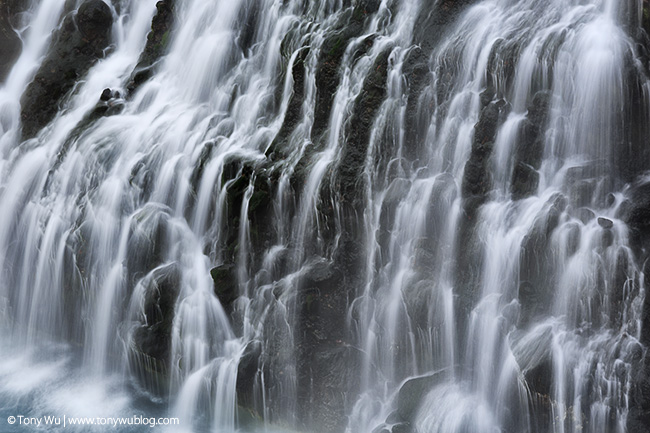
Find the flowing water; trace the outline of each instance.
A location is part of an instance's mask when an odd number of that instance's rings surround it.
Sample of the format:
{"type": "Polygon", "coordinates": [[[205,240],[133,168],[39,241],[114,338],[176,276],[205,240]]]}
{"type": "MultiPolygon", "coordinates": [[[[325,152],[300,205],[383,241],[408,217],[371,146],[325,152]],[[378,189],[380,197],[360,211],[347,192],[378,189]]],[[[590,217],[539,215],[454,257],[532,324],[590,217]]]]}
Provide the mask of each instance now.
{"type": "MultiPolygon", "coordinates": [[[[648,85],[631,30],[640,26],[642,0],[390,0],[358,2],[341,0],[177,0],[167,54],[155,64],[153,75],[128,97],[114,99],[122,111],[85,123],[105,87],[125,92],[156,11],[156,0],[121,0],[113,5],[112,49],[79,80],[53,120],[32,139],[20,139],[20,98],[38,69],[65,6],[65,0],[34,0],[20,19],[23,51],[0,90],[0,332],[0,431],[64,430],[5,423],[8,415],[88,417],[179,417],[181,426],[155,428],[162,431],[215,432],[341,429],[351,433],[409,431],[423,433],[551,432],[625,432],[635,378],[646,350],[640,341],[645,290],[642,262],[624,217],[632,187],[620,169],[621,147],[634,145],[626,132],[638,126],[628,117],[632,73],[642,77],[636,95],[642,112],[649,113],[648,85]],[[332,349],[354,353],[341,363],[311,356],[332,349]],[[321,413],[340,413],[340,419],[324,428],[321,413]],[[219,295],[227,286],[235,288],[230,301],[219,295]]],[[[91,431],[151,431],[150,426],[98,427],[91,431]]]]}

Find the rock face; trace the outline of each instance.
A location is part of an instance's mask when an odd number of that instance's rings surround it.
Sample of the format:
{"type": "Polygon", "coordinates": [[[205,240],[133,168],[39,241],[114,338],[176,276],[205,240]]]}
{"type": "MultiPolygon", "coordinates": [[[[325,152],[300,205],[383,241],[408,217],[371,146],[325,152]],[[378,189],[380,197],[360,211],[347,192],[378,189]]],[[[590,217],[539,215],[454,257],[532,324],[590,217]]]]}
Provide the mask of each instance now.
{"type": "MultiPolygon", "coordinates": [[[[363,258],[360,246],[361,229],[354,218],[346,218],[340,241],[341,245],[334,258],[334,263],[317,263],[305,277],[301,285],[299,322],[303,332],[298,351],[298,368],[299,394],[303,393],[301,412],[305,414],[304,422],[306,426],[319,426],[326,431],[342,431],[345,426],[345,410],[354,399],[358,378],[352,373],[359,360],[359,353],[347,341],[349,337],[341,324],[345,322],[348,302],[352,298],[359,283],[359,275],[363,258]]],[[[359,185],[373,123],[386,94],[386,82],[388,66],[388,50],[378,55],[355,102],[351,118],[346,133],[346,144],[342,152],[338,171],[334,177],[334,194],[340,195],[343,214],[354,215],[361,205],[364,191],[359,185]]],[[[323,214],[327,215],[328,210],[322,209],[323,214]]]]}
{"type": "Polygon", "coordinates": [[[379,3],[373,0],[358,1],[350,18],[339,23],[335,32],[325,40],[322,47],[319,62],[319,67],[316,73],[317,90],[314,123],[312,129],[312,140],[317,141],[328,125],[329,119],[334,97],[340,81],[339,68],[347,46],[351,39],[360,35],[363,29],[363,24],[366,17],[378,9],[379,3]]]}
{"type": "Polygon", "coordinates": [[[403,384],[398,393],[396,414],[403,423],[411,423],[421,403],[428,392],[429,392],[444,379],[444,373],[439,372],[410,379],[403,384]]]}
{"type": "Polygon", "coordinates": [[[548,112],[550,100],[550,92],[546,91],[541,91],[536,93],[528,109],[527,117],[523,125],[521,133],[521,140],[515,152],[515,165],[513,170],[511,186],[511,191],[513,199],[518,200],[529,196],[536,192],[539,181],[539,175],[537,171],[541,165],[544,148],[544,129],[548,112]]]}
{"type": "Polygon", "coordinates": [[[412,48],[407,56],[403,73],[407,77],[408,95],[405,117],[406,124],[405,127],[405,144],[406,150],[411,157],[421,154],[429,124],[431,114],[427,108],[427,99],[421,100],[421,96],[426,87],[431,83],[431,76],[428,63],[428,59],[421,48],[416,46],[412,48]]]}
{"type": "Polygon", "coordinates": [[[552,275],[549,271],[551,264],[546,258],[552,234],[560,222],[560,216],[567,206],[567,198],[558,193],[549,198],[544,209],[536,219],[530,230],[523,239],[519,261],[521,272],[520,278],[519,297],[522,309],[521,318],[522,325],[527,325],[537,317],[545,313],[551,302],[552,293],[547,289],[553,285],[552,275]]]}
{"type": "Polygon", "coordinates": [[[475,245],[474,232],[479,207],[487,200],[488,194],[492,187],[492,181],[489,166],[498,127],[503,118],[504,102],[492,100],[495,96],[491,94],[483,94],[483,108],[474,129],[474,135],[470,157],[466,165],[461,189],[463,198],[463,205],[464,215],[460,222],[458,241],[458,291],[459,297],[457,318],[459,329],[463,329],[462,324],[474,305],[477,295],[476,285],[479,277],[481,266],[481,254],[475,245]]]}
{"type": "Polygon", "coordinates": [[[337,178],[337,190],[346,203],[350,203],[354,206],[359,206],[361,188],[358,187],[358,182],[366,156],[373,124],[380,106],[386,95],[386,83],[389,52],[385,51],[378,56],[369,74],[364,81],[363,88],[360,95],[355,103],[355,108],[349,123],[347,134],[347,143],[342,152],[339,172],[337,178]]]}
{"type": "Polygon", "coordinates": [[[180,285],[180,275],[178,269],[175,265],[169,265],[154,270],[148,279],[145,279],[146,288],[145,303],[145,309],[146,325],[141,326],[136,332],[135,340],[141,351],[154,359],[167,363],[170,355],[171,331],[174,314],[174,308],[180,285]]]}
{"type": "Polygon", "coordinates": [[[236,300],[239,295],[238,290],[238,286],[234,267],[231,263],[226,265],[222,265],[214,268],[210,271],[213,280],[215,293],[224,308],[228,311],[232,309],[232,303],[236,300]]]}
{"type": "Polygon", "coordinates": [[[180,286],[180,274],[178,268],[174,263],[156,269],[143,279],[144,291],[144,311],[145,321],[134,332],[133,339],[134,347],[132,348],[131,357],[136,357],[134,370],[141,384],[149,391],[159,395],[164,395],[169,392],[168,385],[169,375],[166,367],[170,364],[171,337],[175,306],[180,286]]]}
{"type": "Polygon", "coordinates": [[[349,374],[351,366],[355,365],[355,351],[347,344],[343,324],[347,297],[343,292],[346,288],[342,273],[334,268],[329,263],[321,262],[314,265],[311,270],[303,279],[301,284],[299,321],[302,335],[297,347],[298,363],[298,395],[302,423],[308,428],[319,426],[326,431],[338,431],[343,430],[346,401],[343,391],[356,379],[349,374]]]}
{"type": "Polygon", "coordinates": [[[74,85],[89,69],[96,60],[102,58],[109,45],[113,19],[110,7],[103,0],[86,0],[76,12],[69,13],[64,19],[62,25],[55,33],[47,56],[32,82],[21,99],[21,116],[23,127],[23,138],[31,138],[53,118],[60,109],[60,104],[64,96],[72,89],[74,85]]]}
{"type": "MultiPolygon", "coordinates": [[[[646,295],[642,309],[642,322],[641,337],[640,341],[646,348],[641,366],[635,373],[634,386],[631,393],[630,411],[627,421],[628,431],[633,432],[646,433],[650,432],[650,353],[647,349],[650,345],[650,297],[646,295]]],[[[631,230],[630,236],[635,253],[645,265],[643,271],[645,275],[650,275],[650,226],[650,184],[642,183],[633,186],[629,195],[632,203],[625,216],[625,220],[631,230]]]]}
{"type": "Polygon", "coordinates": [[[415,25],[415,39],[421,42],[424,50],[428,52],[435,47],[444,33],[456,20],[463,10],[477,0],[446,0],[442,1],[434,0],[426,0],[421,8],[421,13],[415,25]]]}
{"type": "Polygon", "coordinates": [[[130,93],[134,92],[140,85],[151,77],[153,73],[152,67],[165,53],[168,48],[170,41],[170,36],[174,22],[174,18],[175,4],[174,0],[161,0],[156,5],[157,11],[152,21],[151,30],[147,36],[147,41],[127,88],[130,93]]]}
{"type": "Polygon", "coordinates": [[[14,63],[20,54],[22,45],[21,41],[15,30],[19,23],[18,13],[23,11],[27,5],[25,0],[0,0],[0,84],[6,79],[14,63]]]}

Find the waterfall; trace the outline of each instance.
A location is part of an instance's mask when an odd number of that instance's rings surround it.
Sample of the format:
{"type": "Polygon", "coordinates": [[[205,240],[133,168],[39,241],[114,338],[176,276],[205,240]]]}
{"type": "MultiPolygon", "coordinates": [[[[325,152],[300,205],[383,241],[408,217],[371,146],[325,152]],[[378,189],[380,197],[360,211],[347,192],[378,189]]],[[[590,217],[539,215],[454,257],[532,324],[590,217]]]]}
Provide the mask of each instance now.
{"type": "Polygon", "coordinates": [[[617,433],[650,431],[649,302],[645,297],[645,276],[650,250],[650,147],[650,10],[643,0],[49,0],[0,2],[0,60],[9,67],[0,85],[0,431],[38,431],[21,417],[141,418],[138,425],[96,426],[97,431],[152,431],[144,420],[178,419],[178,424],[157,423],[153,431],[241,433],[297,431],[363,433],[617,433]]]}

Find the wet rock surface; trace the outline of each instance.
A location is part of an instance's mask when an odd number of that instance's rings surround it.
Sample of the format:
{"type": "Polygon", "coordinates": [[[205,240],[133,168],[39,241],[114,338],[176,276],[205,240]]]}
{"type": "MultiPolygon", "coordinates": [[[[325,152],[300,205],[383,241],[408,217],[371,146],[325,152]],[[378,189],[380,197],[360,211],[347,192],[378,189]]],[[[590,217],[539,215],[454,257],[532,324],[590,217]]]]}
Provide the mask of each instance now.
{"type": "Polygon", "coordinates": [[[547,313],[550,306],[552,293],[549,289],[555,283],[553,275],[549,270],[553,265],[554,255],[549,253],[552,233],[559,225],[561,213],[567,208],[567,200],[565,196],[558,194],[551,197],[547,202],[545,208],[536,219],[531,229],[523,239],[519,261],[521,271],[520,275],[519,298],[522,308],[520,321],[522,326],[527,326],[537,318],[547,313]]]}
{"type": "Polygon", "coordinates": [[[427,394],[432,391],[434,387],[442,382],[445,376],[443,372],[439,372],[407,380],[401,387],[398,393],[397,400],[397,407],[396,411],[398,418],[403,422],[410,423],[414,421],[414,416],[419,408],[419,406],[427,394]]]}
{"type": "Polygon", "coordinates": [[[546,121],[548,113],[551,95],[549,91],[539,91],[533,98],[521,131],[521,139],[515,151],[515,165],[512,176],[511,187],[512,198],[516,200],[528,197],[537,191],[539,180],[539,175],[538,171],[541,165],[544,149],[544,142],[546,121]]]}
{"type": "Polygon", "coordinates": [[[328,125],[330,115],[333,102],[340,80],[340,65],[347,47],[351,40],[360,35],[363,29],[365,19],[378,9],[379,3],[373,0],[358,1],[353,9],[350,16],[343,18],[333,33],[324,42],[321,49],[318,69],[316,73],[316,81],[317,89],[314,122],[312,128],[312,140],[318,141],[328,125]]]}
{"type": "Polygon", "coordinates": [[[131,94],[135,91],[154,74],[152,69],[157,61],[167,52],[171,39],[171,34],[175,20],[175,0],[161,0],[156,3],[156,12],[152,20],[151,29],[147,36],[147,41],[145,47],[133,72],[130,80],[127,86],[128,93],[131,94]]]}
{"type": "Polygon", "coordinates": [[[214,268],[210,271],[214,284],[214,290],[222,305],[226,310],[230,310],[232,308],[232,304],[239,296],[238,285],[234,265],[230,264],[226,264],[214,268]]]}
{"type": "Polygon", "coordinates": [[[145,290],[144,311],[146,323],[137,329],[133,339],[141,351],[149,356],[166,364],[169,362],[171,343],[171,334],[176,300],[180,287],[180,276],[178,268],[174,264],[155,269],[143,282],[146,286],[145,290]]]}
{"type": "MultiPolygon", "coordinates": [[[[650,351],[646,348],[650,347],[650,297],[646,295],[642,307],[641,315],[642,325],[640,342],[644,345],[645,349],[643,360],[638,369],[634,372],[633,387],[631,391],[630,411],[627,421],[627,431],[638,431],[642,433],[650,432],[650,351]]],[[[632,245],[635,251],[635,255],[644,262],[643,273],[650,276],[650,184],[641,181],[633,185],[629,193],[631,204],[624,214],[625,220],[631,230],[630,236],[632,245]]]]}
{"type": "Polygon", "coordinates": [[[61,26],[54,34],[47,56],[21,99],[22,138],[31,138],[51,120],[61,108],[61,104],[65,95],[70,91],[78,80],[88,71],[95,61],[103,57],[110,43],[110,37],[113,21],[112,13],[109,6],[103,0],[85,0],[76,12],[71,12],[65,17],[61,26]]]}
{"type": "Polygon", "coordinates": [[[478,294],[476,285],[480,277],[481,261],[481,253],[474,237],[475,225],[478,219],[479,208],[488,199],[488,194],[492,187],[492,182],[489,166],[498,127],[502,119],[505,106],[504,101],[490,101],[486,99],[478,121],[475,126],[470,157],[465,166],[461,189],[463,200],[463,214],[459,224],[457,276],[458,280],[457,291],[459,296],[457,306],[458,312],[456,317],[458,321],[459,329],[463,329],[466,318],[476,302],[478,294]]]}

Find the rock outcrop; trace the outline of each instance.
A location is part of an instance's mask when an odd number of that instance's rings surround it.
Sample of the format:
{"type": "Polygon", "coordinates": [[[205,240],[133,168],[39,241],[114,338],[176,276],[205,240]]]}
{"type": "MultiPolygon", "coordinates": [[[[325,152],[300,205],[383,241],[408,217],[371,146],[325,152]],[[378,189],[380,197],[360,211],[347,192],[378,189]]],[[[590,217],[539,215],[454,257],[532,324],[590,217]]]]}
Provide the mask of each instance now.
{"type": "Polygon", "coordinates": [[[55,33],[46,57],[33,80],[29,85],[21,99],[22,134],[24,139],[34,137],[45,125],[51,121],[60,110],[63,99],[66,95],[98,59],[103,58],[109,46],[113,19],[110,7],[103,0],[85,0],[77,11],[66,15],[61,26],[55,33]]]}
{"type": "Polygon", "coordinates": [[[156,13],[152,20],[151,29],[147,36],[147,41],[145,47],[127,85],[127,89],[130,95],[141,85],[153,75],[153,68],[156,62],[167,52],[171,38],[171,34],[175,20],[175,0],[161,0],[156,5],[156,13]]]}

